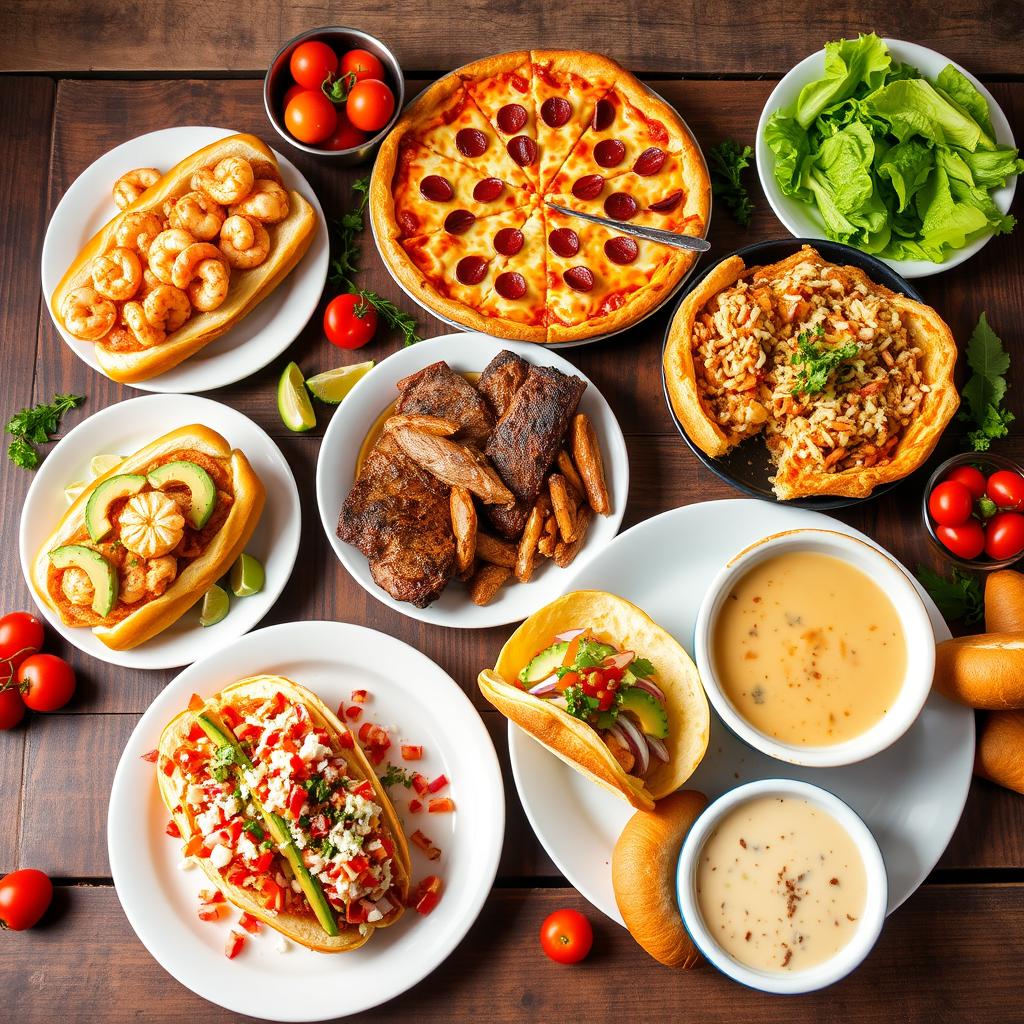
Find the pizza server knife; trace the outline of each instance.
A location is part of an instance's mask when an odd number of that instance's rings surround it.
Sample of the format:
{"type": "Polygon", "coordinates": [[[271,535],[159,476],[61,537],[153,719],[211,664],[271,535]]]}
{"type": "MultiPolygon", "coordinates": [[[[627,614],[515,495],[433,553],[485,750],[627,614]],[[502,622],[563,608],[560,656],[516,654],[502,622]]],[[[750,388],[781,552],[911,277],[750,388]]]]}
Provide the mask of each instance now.
{"type": "Polygon", "coordinates": [[[549,207],[563,214],[606,226],[624,234],[688,251],[703,252],[710,250],[710,244],[706,239],[678,232],[634,225],[628,223],[570,209],[550,201],[545,201],[549,207]]]}

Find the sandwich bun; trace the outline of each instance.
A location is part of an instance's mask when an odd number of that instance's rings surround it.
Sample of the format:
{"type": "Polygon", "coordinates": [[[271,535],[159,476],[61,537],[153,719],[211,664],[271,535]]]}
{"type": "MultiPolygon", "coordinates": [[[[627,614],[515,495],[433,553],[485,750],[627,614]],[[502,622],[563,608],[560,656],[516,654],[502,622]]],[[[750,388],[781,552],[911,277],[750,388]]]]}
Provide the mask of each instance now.
{"type": "Polygon", "coordinates": [[[950,699],[975,708],[997,710],[1024,708],[1024,632],[1010,633],[992,633],[956,638],[939,643],[936,650],[935,688],[950,699]]]}
{"type": "Polygon", "coordinates": [[[1024,574],[1011,569],[995,571],[988,576],[985,587],[985,628],[987,633],[1003,633],[1024,632],[1024,574]]]}
{"type": "Polygon", "coordinates": [[[1024,795],[1024,711],[999,711],[988,714],[979,732],[975,765],[975,774],[1024,795]]]}

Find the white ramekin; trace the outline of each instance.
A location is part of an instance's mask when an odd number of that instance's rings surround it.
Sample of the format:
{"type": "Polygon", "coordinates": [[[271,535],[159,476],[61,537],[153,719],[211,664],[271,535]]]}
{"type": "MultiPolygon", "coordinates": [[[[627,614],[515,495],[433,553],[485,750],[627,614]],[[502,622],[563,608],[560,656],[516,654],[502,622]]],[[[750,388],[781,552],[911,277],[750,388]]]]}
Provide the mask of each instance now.
{"type": "Polygon", "coordinates": [[[677,869],[677,899],[684,924],[693,942],[708,962],[730,978],[752,988],[775,994],[798,994],[818,990],[839,981],[859,966],[871,951],[882,929],[888,907],[888,882],[883,858],[873,835],[861,819],[848,805],[826,790],[800,781],[780,779],[766,779],[744,785],[730,791],[709,805],[692,826],[682,846],[677,869]],[[866,900],[859,924],[849,942],[830,959],[801,971],[764,971],[741,964],[722,948],[703,919],[696,893],[696,873],[700,855],[709,836],[732,809],[753,799],[765,796],[782,796],[804,799],[831,814],[849,834],[862,858],[866,879],[866,900]]]}
{"type": "Polygon", "coordinates": [[[754,748],[781,761],[808,767],[832,767],[856,763],[881,752],[899,739],[916,720],[930,692],[935,665],[935,638],[930,619],[922,600],[906,572],[884,552],[852,536],[828,530],[800,529],[770,535],[742,550],[725,565],[708,588],[698,614],[694,637],[695,658],[708,698],[729,729],[754,748]],[[785,743],[760,731],[738,712],[719,684],[714,658],[714,631],[720,609],[737,580],[763,560],[791,551],[812,552],[834,556],[865,572],[886,594],[899,617],[906,643],[906,673],[896,701],[881,720],[861,734],[840,743],[824,746],[808,746],[785,743]]]}

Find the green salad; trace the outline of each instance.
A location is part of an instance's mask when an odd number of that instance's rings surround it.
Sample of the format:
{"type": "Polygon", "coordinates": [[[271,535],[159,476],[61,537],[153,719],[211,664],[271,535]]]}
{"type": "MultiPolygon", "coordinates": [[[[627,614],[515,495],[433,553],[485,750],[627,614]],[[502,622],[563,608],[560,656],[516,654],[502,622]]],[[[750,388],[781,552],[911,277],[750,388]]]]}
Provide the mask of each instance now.
{"type": "Polygon", "coordinates": [[[986,233],[1009,233],[1016,220],[998,209],[990,193],[1024,168],[1016,149],[996,144],[986,100],[963,74],[949,64],[930,82],[916,68],[894,61],[884,42],[875,33],[825,44],[825,75],[802,88],[795,106],[773,112],[765,128],[765,140],[775,157],[774,175],[784,195],[817,207],[828,237],[884,258],[943,261],[954,251],[986,233]]]}

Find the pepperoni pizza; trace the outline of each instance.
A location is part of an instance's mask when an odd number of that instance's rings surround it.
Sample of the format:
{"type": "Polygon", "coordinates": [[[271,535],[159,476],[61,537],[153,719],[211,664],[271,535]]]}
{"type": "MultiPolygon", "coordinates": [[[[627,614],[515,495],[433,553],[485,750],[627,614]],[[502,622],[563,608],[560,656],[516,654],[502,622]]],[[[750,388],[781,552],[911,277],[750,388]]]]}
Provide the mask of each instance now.
{"type": "Polygon", "coordinates": [[[695,256],[557,212],[546,201],[618,220],[701,235],[706,232],[711,197],[706,167],[694,139],[673,109],[610,59],[583,51],[531,51],[502,54],[462,67],[427,89],[411,106],[381,148],[371,180],[370,207],[380,252],[398,280],[427,306],[455,322],[496,336],[542,342],[577,341],[623,328],[644,316],[667,296],[691,266],[695,256]]]}

